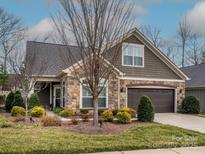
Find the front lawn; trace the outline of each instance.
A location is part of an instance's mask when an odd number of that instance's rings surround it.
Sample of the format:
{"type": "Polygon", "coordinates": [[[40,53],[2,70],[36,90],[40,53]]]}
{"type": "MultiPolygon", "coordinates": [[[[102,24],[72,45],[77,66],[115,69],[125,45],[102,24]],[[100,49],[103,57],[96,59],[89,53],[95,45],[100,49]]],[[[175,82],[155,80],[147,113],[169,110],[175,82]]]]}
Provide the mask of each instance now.
{"type": "Polygon", "coordinates": [[[107,151],[130,150],[136,149],[159,148],[165,148],[187,146],[196,146],[205,145],[205,136],[199,133],[167,125],[151,124],[142,125],[144,124],[134,126],[127,131],[119,135],[90,135],[75,133],[64,130],[60,128],[21,128],[17,127],[11,128],[0,128],[0,153],[56,153],[73,153],[92,152],[107,151]]]}

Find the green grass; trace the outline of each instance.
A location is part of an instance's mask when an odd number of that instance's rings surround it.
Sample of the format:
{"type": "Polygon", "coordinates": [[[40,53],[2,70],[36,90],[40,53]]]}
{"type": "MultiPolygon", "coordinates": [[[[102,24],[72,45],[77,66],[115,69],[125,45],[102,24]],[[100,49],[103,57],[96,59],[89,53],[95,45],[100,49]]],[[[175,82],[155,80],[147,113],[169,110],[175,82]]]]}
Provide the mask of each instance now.
{"type": "Polygon", "coordinates": [[[9,120],[5,117],[0,114],[0,128],[13,127],[14,125],[14,123],[9,120]]]}
{"type": "Polygon", "coordinates": [[[54,154],[63,153],[71,153],[94,152],[107,151],[130,150],[138,149],[157,148],[165,148],[187,146],[196,146],[205,145],[205,136],[199,133],[171,126],[166,125],[152,124],[148,124],[142,125],[135,126],[130,129],[126,132],[119,135],[108,136],[98,135],[88,135],[64,131],[62,129],[52,128],[0,128],[0,153],[56,153],[54,154]]]}

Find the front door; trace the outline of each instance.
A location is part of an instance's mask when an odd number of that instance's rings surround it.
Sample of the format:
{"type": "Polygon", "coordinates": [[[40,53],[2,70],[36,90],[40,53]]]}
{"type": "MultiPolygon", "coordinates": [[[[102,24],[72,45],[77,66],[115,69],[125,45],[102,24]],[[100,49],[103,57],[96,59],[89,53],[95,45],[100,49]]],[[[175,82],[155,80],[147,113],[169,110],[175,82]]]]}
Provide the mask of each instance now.
{"type": "Polygon", "coordinates": [[[54,99],[53,97],[54,101],[52,102],[54,102],[53,106],[54,105],[53,107],[60,107],[61,105],[61,88],[57,86],[58,87],[54,87],[54,94],[53,95],[54,99]]]}

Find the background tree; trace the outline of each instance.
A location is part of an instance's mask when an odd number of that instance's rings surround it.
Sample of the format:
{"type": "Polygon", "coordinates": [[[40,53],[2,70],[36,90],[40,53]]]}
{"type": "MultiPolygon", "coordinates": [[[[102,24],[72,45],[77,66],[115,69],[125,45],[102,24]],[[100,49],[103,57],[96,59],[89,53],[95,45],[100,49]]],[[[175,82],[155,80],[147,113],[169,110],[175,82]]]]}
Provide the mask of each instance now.
{"type": "Polygon", "coordinates": [[[23,53],[21,50],[16,50],[15,54],[13,54],[9,60],[11,67],[16,77],[16,81],[17,81],[19,85],[18,85],[20,89],[18,90],[21,92],[25,106],[26,110],[26,121],[28,121],[28,99],[31,94],[34,90],[34,87],[39,77],[47,70],[48,66],[44,57],[37,57],[37,55],[35,51],[38,50],[38,47],[35,47],[32,52],[27,52],[26,56],[24,51],[23,53]],[[35,64],[35,60],[38,58],[40,58],[40,62],[38,70],[35,69],[35,71],[33,68],[35,64]]]}
{"type": "Polygon", "coordinates": [[[80,84],[90,91],[93,99],[94,113],[94,118],[93,122],[94,126],[98,126],[98,97],[101,92],[105,87],[105,83],[106,84],[114,69],[112,66],[113,65],[116,66],[116,60],[119,56],[120,46],[118,46],[110,52],[110,43],[116,40],[121,41],[123,34],[126,35],[125,33],[130,27],[133,22],[131,19],[131,14],[134,4],[132,1],[122,0],[68,0],[59,0],[60,7],[57,13],[52,17],[58,31],[59,36],[63,43],[63,44],[67,45],[68,56],[64,56],[64,61],[70,63],[77,63],[71,67],[74,73],[73,77],[80,82],[80,84]],[[70,50],[69,45],[70,44],[69,37],[72,35],[76,43],[79,47],[80,51],[79,55],[76,55],[70,50]],[[109,63],[113,64],[108,67],[104,65],[109,63]],[[104,57],[109,57],[106,61],[104,57]],[[81,78],[84,77],[83,84],[81,78]]]}
{"type": "Polygon", "coordinates": [[[204,44],[201,44],[200,37],[198,34],[195,33],[191,35],[188,47],[189,51],[188,58],[189,63],[195,65],[197,65],[201,63],[201,59],[203,55],[202,54],[205,48],[204,49],[204,44]]]}
{"type": "Polygon", "coordinates": [[[8,69],[7,70],[8,61],[9,57],[11,54],[15,49],[19,43],[23,40],[24,36],[24,29],[21,23],[21,19],[11,15],[1,8],[0,9],[0,56],[1,60],[3,63],[3,67],[7,73],[8,69]]]}
{"type": "Polygon", "coordinates": [[[180,42],[180,46],[182,50],[182,57],[181,64],[183,68],[185,65],[185,55],[187,44],[188,40],[189,41],[191,34],[191,28],[186,19],[187,18],[183,18],[179,23],[177,32],[180,42]]]}
{"type": "Polygon", "coordinates": [[[142,26],[140,29],[143,34],[150,39],[150,41],[155,45],[153,46],[160,47],[161,39],[161,33],[160,29],[156,28],[157,27],[153,27],[150,25],[144,25],[146,26],[142,26]]]}
{"type": "Polygon", "coordinates": [[[0,65],[0,85],[2,89],[1,89],[2,91],[4,87],[8,80],[8,74],[6,70],[3,65],[4,64],[0,65]]]}

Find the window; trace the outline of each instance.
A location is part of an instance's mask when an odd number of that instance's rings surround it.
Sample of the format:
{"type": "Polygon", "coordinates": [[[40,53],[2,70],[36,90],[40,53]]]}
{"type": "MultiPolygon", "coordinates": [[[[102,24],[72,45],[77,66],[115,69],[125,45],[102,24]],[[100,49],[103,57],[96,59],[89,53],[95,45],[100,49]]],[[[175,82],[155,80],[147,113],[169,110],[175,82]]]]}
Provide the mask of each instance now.
{"type": "MultiPolygon", "coordinates": [[[[91,108],[93,107],[93,103],[92,96],[89,90],[88,89],[87,87],[86,89],[86,85],[85,82],[83,87],[81,84],[81,108],[91,108]]],[[[107,87],[105,86],[103,90],[101,92],[98,98],[98,102],[99,108],[106,108],[107,106],[107,87]]],[[[102,85],[103,83],[105,81],[102,81],[102,85]]]]}
{"type": "Polygon", "coordinates": [[[143,67],[144,65],[144,46],[142,45],[127,43],[123,43],[122,48],[122,64],[125,66],[132,66],[143,67]]]}

